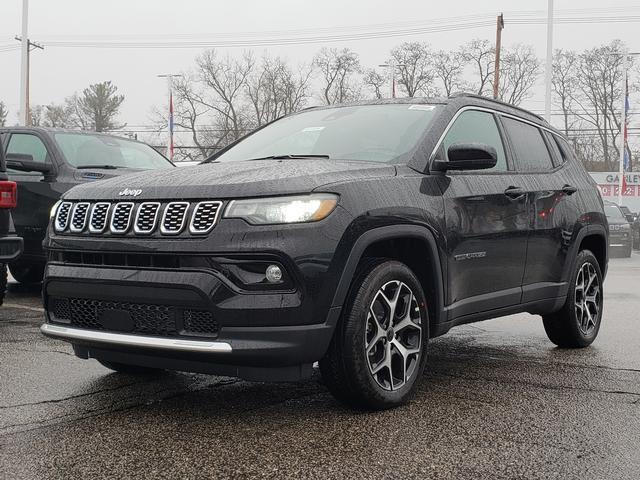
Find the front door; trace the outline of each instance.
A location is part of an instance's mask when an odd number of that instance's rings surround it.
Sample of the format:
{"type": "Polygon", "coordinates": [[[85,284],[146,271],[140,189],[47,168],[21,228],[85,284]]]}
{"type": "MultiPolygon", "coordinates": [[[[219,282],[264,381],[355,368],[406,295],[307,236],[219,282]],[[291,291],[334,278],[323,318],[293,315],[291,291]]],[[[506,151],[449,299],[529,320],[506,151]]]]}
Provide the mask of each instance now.
{"type": "Polygon", "coordinates": [[[512,169],[507,147],[494,113],[477,110],[465,110],[456,119],[446,134],[437,154],[445,159],[448,147],[455,143],[482,143],[495,147],[499,159],[493,169],[469,172],[449,172],[440,179],[443,192],[447,240],[447,307],[449,321],[467,315],[515,305],[521,302],[521,288],[525,262],[529,219],[527,197],[512,169]]]}
{"type": "MultiPolygon", "coordinates": [[[[8,169],[9,178],[18,184],[18,203],[12,214],[17,234],[24,238],[24,260],[38,260],[45,261],[42,246],[49,220],[49,215],[51,207],[59,195],[52,190],[50,179],[41,173],[35,172],[24,172],[8,169]]],[[[6,149],[6,155],[15,154],[24,154],[31,155],[36,162],[51,163],[52,159],[44,142],[39,136],[29,133],[12,133],[9,138],[6,149]]]]}

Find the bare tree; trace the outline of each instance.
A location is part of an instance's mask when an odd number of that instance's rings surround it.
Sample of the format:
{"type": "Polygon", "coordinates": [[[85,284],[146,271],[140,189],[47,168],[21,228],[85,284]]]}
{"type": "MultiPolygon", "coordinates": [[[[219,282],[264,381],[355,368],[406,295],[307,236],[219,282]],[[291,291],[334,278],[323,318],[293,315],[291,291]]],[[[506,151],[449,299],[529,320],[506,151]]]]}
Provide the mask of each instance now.
{"type": "Polygon", "coordinates": [[[52,103],[44,107],[43,118],[42,124],[47,127],[60,128],[71,128],[73,125],[71,114],[67,106],[62,104],[56,104],[52,103]]]}
{"type": "Polygon", "coordinates": [[[541,64],[532,47],[528,45],[519,44],[514,47],[505,51],[502,55],[500,77],[501,82],[498,89],[500,98],[505,101],[514,105],[518,105],[524,100],[530,96],[531,90],[539,76],[541,64]]]}
{"type": "Polygon", "coordinates": [[[490,94],[491,88],[491,81],[494,73],[495,59],[495,48],[493,44],[487,40],[478,39],[474,39],[460,47],[460,54],[465,62],[471,64],[474,72],[472,76],[476,79],[472,84],[472,89],[479,95],[485,95],[490,94]]]}
{"type": "Polygon", "coordinates": [[[374,69],[370,69],[365,72],[363,79],[363,84],[368,87],[372,92],[375,99],[381,99],[384,97],[382,93],[382,89],[387,82],[387,80],[384,76],[374,69]]]}
{"type": "Polygon", "coordinates": [[[42,105],[32,105],[29,110],[29,123],[31,126],[38,127],[42,125],[42,121],[44,108],[42,105]]]}
{"type": "Polygon", "coordinates": [[[467,63],[463,54],[459,51],[453,51],[451,52],[440,50],[433,55],[433,69],[435,77],[440,83],[444,94],[448,97],[456,91],[464,90],[465,84],[463,77],[465,67],[467,63]]]}
{"type": "Polygon", "coordinates": [[[433,84],[434,76],[432,60],[432,53],[428,44],[421,42],[405,42],[391,50],[392,63],[395,63],[399,76],[398,83],[405,92],[408,97],[414,97],[420,93],[428,96],[434,94],[434,89],[433,84]]]}
{"type": "Polygon", "coordinates": [[[197,58],[198,76],[204,88],[199,100],[202,105],[208,107],[214,115],[214,123],[222,134],[221,143],[229,143],[236,140],[246,133],[249,126],[246,110],[246,105],[242,97],[247,80],[255,65],[255,61],[251,52],[245,52],[240,59],[233,59],[228,55],[223,58],[219,58],[215,50],[208,50],[197,58]]]}
{"type": "Polygon", "coordinates": [[[354,76],[360,72],[360,63],[358,54],[347,48],[340,50],[334,48],[330,49],[324,47],[315,56],[313,64],[320,72],[322,79],[322,95],[324,102],[328,105],[350,101],[358,99],[360,95],[360,89],[355,80],[354,76]]]}
{"type": "Polygon", "coordinates": [[[260,126],[302,108],[308,100],[311,74],[311,69],[303,66],[299,70],[298,74],[294,74],[288,64],[279,57],[272,59],[265,55],[262,59],[261,65],[247,78],[246,87],[246,92],[253,109],[255,125],[260,126]]]}
{"type": "Polygon", "coordinates": [[[563,128],[565,135],[569,136],[570,130],[575,123],[573,112],[578,85],[577,67],[579,59],[577,54],[572,51],[560,50],[556,50],[553,59],[553,64],[552,87],[561,109],[563,121],[563,128]]]}
{"type": "Polygon", "coordinates": [[[0,101],[0,127],[4,127],[6,124],[6,120],[8,115],[8,111],[4,102],[0,101]]]}

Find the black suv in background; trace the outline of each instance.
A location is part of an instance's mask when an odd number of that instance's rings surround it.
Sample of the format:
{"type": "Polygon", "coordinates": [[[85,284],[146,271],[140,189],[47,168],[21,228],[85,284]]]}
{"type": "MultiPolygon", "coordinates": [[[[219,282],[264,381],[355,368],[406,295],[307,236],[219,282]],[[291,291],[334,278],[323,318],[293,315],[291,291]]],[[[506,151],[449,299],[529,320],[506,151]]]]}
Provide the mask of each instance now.
{"type": "Polygon", "coordinates": [[[142,170],[172,167],[171,163],[153,148],[143,143],[119,137],[97,133],[32,127],[0,128],[0,144],[6,152],[6,160],[10,179],[17,182],[20,201],[13,213],[16,231],[24,238],[25,251],[20,259],[11,263],[9,268],[16,281],[27,283],[42,281],[46,259],[42,246],[49,220],[50,210],[63,193],[75,185],[142,170]]]}
{"type": "Polygon", "coordinates": [[[573,154],[566,140],[542,119],[523,110],[483,98],[465,95],[446,99],[409,99],[313,108],[279,119],[242,139],[199,166],[120,177],[70,189],[53,212],[46,246],[49,256],[43,290],[46,318],[42,333],[72,343],[76,356],[95,359],[117,372],[138,372],[165,369],[213,373],[253,379],[292,380],[309,375],[316,360],[330,392],[348,404],[368,408],[389,408],[409,399],[427,362],[427,341],[458,325],[525,311],[541,315],[550,340],[563,348],[587,347],[597,336],[603,314],[603,280],[607,267],[608,225],[596,185],[573,154]]]}
{"type": "Polygon", "coordinates": [[[7,269],[7,263],[14,260],[19,257],[23,249],[23,242],[22,238],[16,236],[11,214],[11,209],[16,208],[17,198],[17,187],[15,182],[9,181],[6,172],[6,166],[2,148],[0,148],[0,306],[3,302],[6,291],[8,274],[7,269]]]}
{"type": "Polygon", "coordinates": [[[611,253],[615,252],[624,257],[631,257],[633,246],[633,238],[632,225],[629,220],[623,209],[613,202],[605,202],[605,213],[608,221],[609,229],[609,249],[611,253]]]}

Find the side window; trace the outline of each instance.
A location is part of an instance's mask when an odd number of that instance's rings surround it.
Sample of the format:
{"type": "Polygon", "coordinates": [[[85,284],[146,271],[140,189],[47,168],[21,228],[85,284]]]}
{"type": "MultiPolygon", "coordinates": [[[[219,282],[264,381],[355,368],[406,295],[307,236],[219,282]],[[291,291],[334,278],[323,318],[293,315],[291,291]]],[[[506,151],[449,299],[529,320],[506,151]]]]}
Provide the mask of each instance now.
{"type": "Polygon", "coordinates": [[[567,160],[564,154],[560,148],[557,140],[555,135],[546,131],[544,134],[546,138],[548,145],[551,150],[552,155],[552,159],[554,167],[558,167],[564,164],[567,160]]]}
{"type": "Polygon", "coordinates": [[[540,129],[532,125],[507,117],[503,117],[503,123],[514,148],[517,161],[517,169],[524,172],[542,172],[554,169],[550,154],[540,129]]]}
{"type": "Polygon", "coordinates": [[[508,171],[504,147],[494,116],[490,113],[481,111],[469,110],[463,112],[455,121],[447,133],[443,141],[442,147],[446,153],[452,144],[459,143],[482,143],[494,147],[497,153],[497,161],[496,166],[486,171],[508,171]]]}
{"type": "Polygon", "coordinates": [[[6,152],[7,154],[27,154],[32,156],[34,161],[38,162],[45,163],[47,158],[47,151],[45,146],[41,140],[37,136],[30,134],[12,134],[10,137],[6,152]]]}

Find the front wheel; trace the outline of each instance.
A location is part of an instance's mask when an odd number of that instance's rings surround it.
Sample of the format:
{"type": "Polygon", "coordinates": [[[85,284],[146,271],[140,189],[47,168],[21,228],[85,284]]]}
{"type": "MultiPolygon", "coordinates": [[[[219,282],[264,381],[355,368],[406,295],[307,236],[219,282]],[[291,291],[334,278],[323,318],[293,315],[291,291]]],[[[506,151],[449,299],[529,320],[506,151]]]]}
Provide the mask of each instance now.
{"type": "Polygon", "coordinates": [[[569,290],[565,304],[561,310],[553,314],[543,316],[543,324],[548,337],[557,346],[565,348],[583,348],[589,346],[597,337],[601,324],[603,305],[602,274],[597,260],[591,251],[583,250],[578,255],[569,290]]]}
{"type": "Polygon", "coordinates": [[[397,261],[374,260],[367,262],[361,266],[355,279],[341,319],[326,355],[320,362],[322,376],[330,392],[339,400],[353,407],[376,410],[391,408],[405,403],[413,394],[426,364],[426,349],[429,333],[426,301],[420,282],[407,266],[397,261]]]}
{"type": "Polygon", "coordinates": [[[21,260],[14,262],[9,265],[9,270],[14,278],[20,283],[25,284],[38,283],[42,282],[44,274],[45,264],[41,262],[28,262],[21,260]]]}

